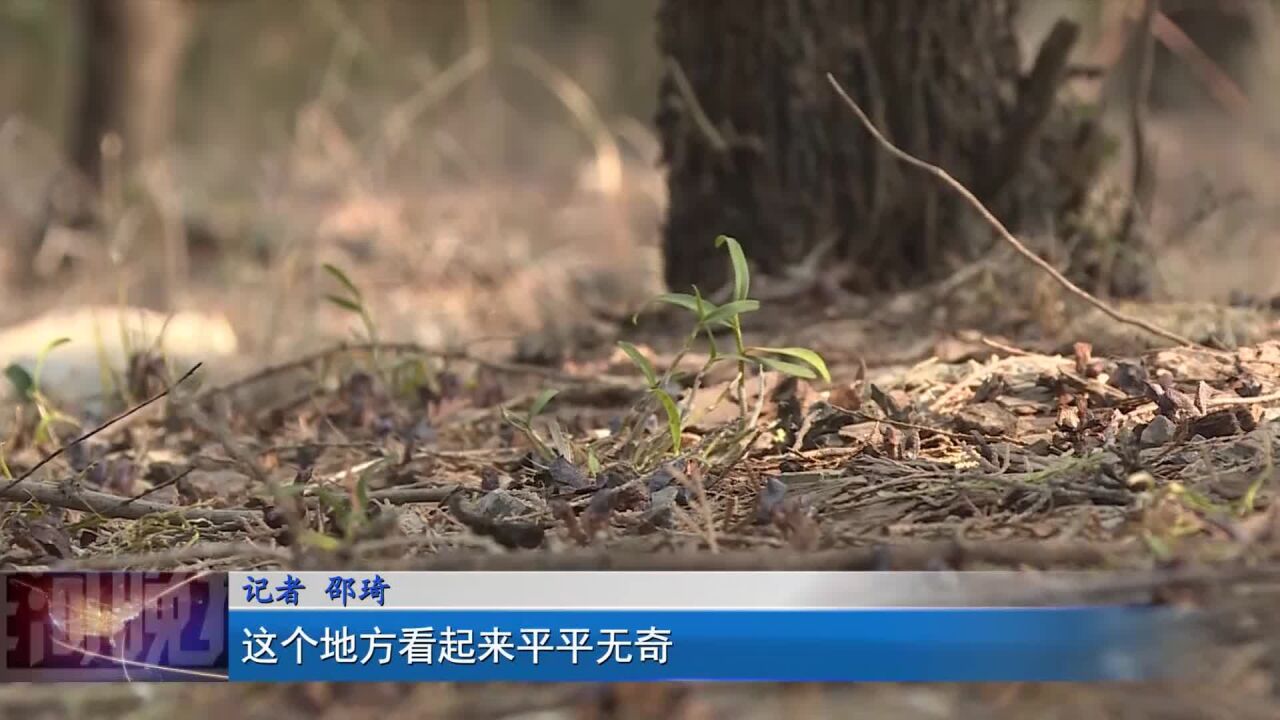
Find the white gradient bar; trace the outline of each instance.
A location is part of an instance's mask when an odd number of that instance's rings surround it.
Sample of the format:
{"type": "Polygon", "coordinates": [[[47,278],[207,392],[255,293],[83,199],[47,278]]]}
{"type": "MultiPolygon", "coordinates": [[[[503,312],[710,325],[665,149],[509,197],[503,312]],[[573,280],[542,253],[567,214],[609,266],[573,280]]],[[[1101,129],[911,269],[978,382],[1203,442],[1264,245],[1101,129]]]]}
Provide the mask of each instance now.
{"type": "Polygon", "coordinates": [[[1083,591],[1118,576],[1092,572],[1025,573],[1001,571],[983,572],[526,572],[385,572],[339,570],[298,572],[278,571],[229,573],[229,605],[231,609],[342,609],[343,604],[325,594],[333,576],[353,579],[354,597],[347,600],[346,609],[563,609],[792,609],[986,607],[1104,604],[1126,601],[1114,592],[1105,597],[1083,591]],[[245,589],[251,578],[268,580],[264,596],[277,596],[288,574],[301,581],[297,604],[251,602],[245,589]],[[363,583],[377,575],[388,585],[381,607],[372,597],[359,600],[363,583]]]}

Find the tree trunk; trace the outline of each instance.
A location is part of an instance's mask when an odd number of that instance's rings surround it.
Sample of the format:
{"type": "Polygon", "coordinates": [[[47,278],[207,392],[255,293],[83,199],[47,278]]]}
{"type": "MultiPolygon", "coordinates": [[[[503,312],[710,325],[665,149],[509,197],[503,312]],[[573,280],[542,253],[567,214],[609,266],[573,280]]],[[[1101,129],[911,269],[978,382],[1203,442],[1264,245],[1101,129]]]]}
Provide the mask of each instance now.
{"type": "Polygon", "coordinates": [[[830,71],[895,143],[911,154],[945,168],[1016,228],[1024,221],[1060,218],[1080,202],[1098,156],[1092,121],[1050,112],[1077,29],[1065,22],[1054,29],[1025,79],[1014,29],[1017,0],[793,0],[663,0],[659,17],[659,46],[667,61],[657,120],[668,174],[669,211],[664,240],[667,285],[677,290],[696,284],[709,291],[725,281],[725,261],[712,242],[718,233],[736,236],[761,271],[775,273],[826,246],[849,268],[848,284],[861,289],[883,289],[922,282],[946,269],[947,261],[973,255],[993,239],[970,208],[929,175],[900,163],[878,149],[824,79],[830,71]]]}
{"type": "Polygon", "coordinates": [[[145,303],[167,308],[181,291],[188,268],[185,225],[167,156],[172,138],[180,73],[194,10],[189,0],[79,0],[74,9],[82,48],[81,69],[68,150],[73,167],[55,178],[47,194],[44,214],[23,248],[17,281],[27,282],[52,276],[70,265],[67,244],[49,241],[59,229],[111,237],[126,203],[132,209],[145,208],[147,212],[134,217],[143,223],[127,234],[130,243],[146,257],[160,260],[146,271],[157,278],[144,285],[145,303]]]}
{"type": "MultiPolygon", "coordinates": [[[[175,111],[177,82],[190,24],[191,8],[185,0],[80,0],[79,19],[83,34],[83,71],[78,104],[78,126],[73,136],[71,152],[74,163],[95,186],[103,180],[104,139],[118,136],[120,171],[128,174],[164,153],[170,142],[175,111]]],[[[114,155],[112,144],[107,146],[108,155],[114,155]]]]}

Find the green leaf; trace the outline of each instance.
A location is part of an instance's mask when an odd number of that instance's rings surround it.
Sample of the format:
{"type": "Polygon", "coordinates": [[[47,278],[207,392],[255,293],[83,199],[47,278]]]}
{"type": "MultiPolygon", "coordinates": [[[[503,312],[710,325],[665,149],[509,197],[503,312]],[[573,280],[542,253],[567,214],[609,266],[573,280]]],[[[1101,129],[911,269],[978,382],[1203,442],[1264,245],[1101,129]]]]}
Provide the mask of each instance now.
{"type": "Polygon", "coordinates": [[[825,381],[830,382],[831,378],[829,371],[825,362],[819,354],[806,348],[794,347],[753,347],[747,353],[757,352],[794,358],[800,360],[815,369],[820,377],[825,381]]]}
{"type": "Polygon", "coordinates": [[[704,299],[696,285],[693,286],[695,302],[694,310],[700,323],[704,321],[707,315],[717,309],[716,305],[704,299]]]}
{"type": "Polygon", "coordinates": [[[734,300],[746,300],[749,293],[750,276],[749,269],[745,255],[738,241],[729,236],[721,235],[715,241],[717,247],[727,246],[732,263],[734,278],[734,300]]]}
{"type": "Polygon", "coordinates": [[[343,271],[331,264],[325,263],[322,268],[348,290],[356,300],[362,300],[362,295],[357,287],[343,271]]]}
{"type": "Polygon", "coordinates": [[[4,373],[6,377],[21,397],[29,399],[34,392],[36,387],[32,377],[25,368],[15,363],[12,363],[5,367],[4,373]]]}
{"type": "Polygon", "coordinates": [[[499,410],[503,419],[522,433],[530,442],[541,457],[548,459],[552,458],[552,452],[547,446],[538,436],[531,426],[532,416],[527,420],[516,416],[510,413],[504,408],[500,407],[499,410]]]}
{"type": "Polygon", "coordinates": [[[728,323],[735,317],[742,314],[759,310],[760,306],[759,301],[750,299],[744,300],[735,300],[720,306],[706,316],[702,322],[706,325],[713,325],[719,323],[728,323]]]}
{"type": "Polygon", "coordinates": [[[817,372],[809,366],[791,362],[768,356],[758,356],[751,359],[773,370],[784,374],[810,380],[818,378],[817,372]]]}
{"type": "Polygon", "coordinates": [[[65,337],[61,337],[52,341],[45,346],[38,355],[35,368],[32,374],[32,380],[34,389],[40,389],[40,380],[42,375],[43,367],[50,353],[55,349],[71,342],[70,338],[65,337]]]}
{"type": "Polygon", "coordinates": [[[1254,511],[1257,501],[1257,497],[1259,493],[1271,476],[1270,472],[1264,472],[1259,474],[1248,486],[1245,493],[1241,498],[1237,510],[1237,514],[1242,515],[1246,515],[1254,511]]]}
{"type": "Polygon", "coordinates": [[[672,443],[672,450],[674,454],[679,454],[681,447],[681,424],[680,410],[668,392],[655,387],[652,391],[664,408],[668,422],[668,427],[672,443]]]}
{"type": "Polygon", "coordinates": [[[1148,547],[1149,551],[1159,560],[1165,561],[1172,557],[1172,551],[1169,545],[1163,540],[1149,531],[1144,531],[1142,538],[1148,547]]]}
{"type": "Polygon", "coordinates": [[[366,477],[362,474],[358,479],[355,485],[354,491],[353,508],[353,515],[363,521],[367,516],[367,511],[370,501],[369,496],[368,485],[366,477]]]}
{"type": "Polygon", "coordinates": [[[333,304],[343,309],[359,314],[363,314],[363,306],[354,300],[335,295],[329,294],[325,298],[333,304]]]}
{"type": "Polygon", "coordinates": [[[685,293],[665,293],[654,298],[653,302],[658,302],[672,305],[683,308],[695,313],[699,313],[698,301],[695,296],[685,293]]]}
{"type": "MultiPolygon", "coordinates": [[[[290,497],[302,497],[308,489],[306,485],[294,484],[281,487],[280,490],[283,495],[290,497]]],[[[325,490],[322,486],[318,486],[316,489],[318,493],[325,490]]]]}
{"type": "Polygon", "coordinates": [[[589,447],[587,449],[587,466],[589,474],[593,477],[597,476],[602,472],[602,467],[593,449],[589,447]]]}
{"type": "Polygon", "coordinates": [[[624,341],[618,341],[617,344],[628,356],[631,360],[641,371],[644,375],[648,386],[652,388],[658,385],[658,378],[655,370],[653,366],[649,361],[638,349],[634,344],[624,341]]]}
{"type": "Polygon", "coordinates": [[[530,407],[528,417],[529,421],[538,416],[546,407],[551,400],[557,395],[559,391],[554,389],[545,389],[534,400],[530,407]]]}
{"type": "Polygon", "coordinates": [[[39,354],[39,358],[43,359],[56,348],[71,342],[71,339],[67,337],[59,337],[46,345],[39,354]]]}
{"type": "Polygon", "coordinates": [[[350,510],[347,504],[341,496],[330,489],[318,485],[315,489],[315,495],[320,502],[328,512],[332,513],[344,519],[350,510]]]}

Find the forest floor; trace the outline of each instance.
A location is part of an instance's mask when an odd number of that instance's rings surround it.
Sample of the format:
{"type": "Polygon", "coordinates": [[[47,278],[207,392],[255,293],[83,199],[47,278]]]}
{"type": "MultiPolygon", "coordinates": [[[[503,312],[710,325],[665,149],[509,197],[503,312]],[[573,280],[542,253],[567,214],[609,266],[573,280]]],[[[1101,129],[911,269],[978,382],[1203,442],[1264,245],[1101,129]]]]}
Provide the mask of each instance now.
{"type": "MultiPolygon", "coordinates": [[[[797,332],[786,320],[799,310],[783,299],[750,317],[748,342],[810,344],[825,355],[833,381],[813,383],[753,372],[741,386],[732,362],[698,374],[707,357],[670,331],[672,316],[624,330],[659,372],[678,362],[670,389],[687,411],[680,452],[672,453],[669,429],[633,361],[610,345],[568,349],[556,363],[539,364],[432,351],[408,343],[338,348],[187,393],[180,382],[162,404],[54,459],[40,475],[5,487],[4,562],[8,568],[134,568],[205,569],[357,567],[392,569],[722,568],[847,569],[1105,568],[1130,570],[1157,597],[1175,597],[1249,618],[1274,600],[1280,545],[1275,454],[1280,426],[1280,348],[1269,313],[1257,312],[1246,344],[1225,345],[1218,331],[1177,328],[1212,347],[1155,348],[1105,355],[1083,340],[1066,348],[974,333],[904,334],[924,305],[902,300],[856,314],[854,304],[797,332]]],[[[605,717],[613,706],[666,707],[668,717],[742,717],[836,713],[849,702],[877,717],[1274,717],[1280,636],[1265,627],[1223,646],[1227,658],[1193,686],[1081,688],[990,687],[846,688],[788,687],[761,699],[762,687],[535,688],[497,694],[464,687],[248,688],[231,695],[215,687],[104,691],[99,699],[141,718],[172,702],[233,703],[238,717],[354,717],[371,706],[392,717],[510,717],[542,708],[540,717],[605,717]]],[[[29,438],[8,448],[7,463],[14,474],[33,468],[48,448],[29,438]]],[[[0,706],[30,708],[40,694],[14,690],[0,694],[0,706]]],[[[135,378],[138,398],[165,387],[143,369],[135,378]]],[[[95,702],[95,689],[62,694],[60,703],[95,702]]]]}
{"type": "MultiPolygon", "coordinates": [[[[757,686],[721,685],[583,687],[367,686],[87,686],[51,693],[30,685],[0,688],[0,715],[44,717],[168,717],[179,711],[250,718],[438,717],[717,718],[863,716],[905,718],[1273,718],[1280,714],[1280,635],[1268,621],[1280,573],[1280,482],[1274,458],[1280,427],[1280,326],[1274,310],[1187,302],[1126,308],[1197,343],[1177,349],[1075,304],[1001,251],[936,285],[891,297],[848,297],[817,277],[786,287],[756,282],[764,307],[744,317],[748,345],[809,347],[824,357],[831,381],[797,381],[751,371],[740,385],[732,362],[700,372],[708,358],[705,341],[685,342],[692,325],[676,311],[645,312],[634,325],[617,317],[653,291],[652,273],[638,256],[594,251],[590,243],[617,230],[604,201],[576,217],[534,210],[549,233],[576,232],[565,253],[518,253],[521,203],[434,196],[427,211],[467,218],[475,227],[439,223],[443,235],[421,244],[341,242],[324,243],[306,266],[332,261],[352,273],[382,344],[328,344],[354,317],[329,303],[313,327],[284,312],[264,321],[263,306],[314,306],[339,285],[284,284],[270,269],[247,269],[277,297],[225,278],[198,292],[257,334],[252,349],[260,358],[295,349],[284,364],[208,362],[200,382],[181,381],[161,400],[0,490],[0,567],[13,568],[302,569],[337,566],[388,569],[723,568],[1125,570],[1152,597],[1214,609],[1225,628],[1202,675],[1176,684],[1095,686],[757,686]],[[660,374],[674,366],[668,389],[685,410],[678,452],[643,374],[613,340],[629,340],[660,374]],[[482,342],[486,336],[535,329],[534,342],[482,342]],[[422,318],[447,315],[449,328],[422,318]],[[463,242],[476,233],[493,243],[463,242]]],[[[37,437],[34,403],[5,444],[5,462],[16,477],[34,469],[56,446],[37,437]]],[[[139,362],[126,383],[134,404],[173,383],[162,362],[139,362]]],[[[351,211],[352,223],[406,218],[364,196],[351,211]]],[[[413,236],[398,226],[373,231],[413,236]]]]}

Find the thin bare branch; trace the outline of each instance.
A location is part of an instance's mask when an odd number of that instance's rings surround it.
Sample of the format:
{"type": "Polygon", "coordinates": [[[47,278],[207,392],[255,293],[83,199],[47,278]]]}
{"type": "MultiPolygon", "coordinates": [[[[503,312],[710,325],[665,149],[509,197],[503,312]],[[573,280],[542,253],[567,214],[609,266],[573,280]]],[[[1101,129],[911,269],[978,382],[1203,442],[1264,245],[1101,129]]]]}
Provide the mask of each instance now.
{"type": "Polygon", "coordinates": [[[1078,286],[1066,277],[1049,263],[1032,251],[1006,228],[984,204],[967,188],[942,168],[919,159],[898,148],[880,132],[857,103],[848,94],[832,74],[828,73],[827,78],[834,89],[878,143],[894,157],[908,164],[931,173],[953,189],[983,217],[1003,241],[1049,276],[1066,291],[1087,303],[1115,321],[1142,329],[1147,332],[1180,345],[1193,346],[1199,345],[1185,337],[1144,320],[1119,311],[1078,286]]]}
{"type": "Polygon", "coordinates": [[[178,569],[190,563],[220,560],[288,562],[291,558],[288,552],[280,548],[260,546],[249,542],[200,542],[186,546],[153,553],[124,554],[93,557],[64,561],[55,565],[54,570],[121,569],[178,569]]]}
{"type": "Polygon", "coordinates": [[[29,478],[42,467],[61,455],[68,449],[88,439],[165,397],[176,387],[190,377],[201,367],[201,363],[197,363],[179,378],[173,385],[166,388],[152,397],[104,422],[47,455],[32,467],[15,478],[0,490],[0,496],[4,496],[18,485],[29,478]]]}

